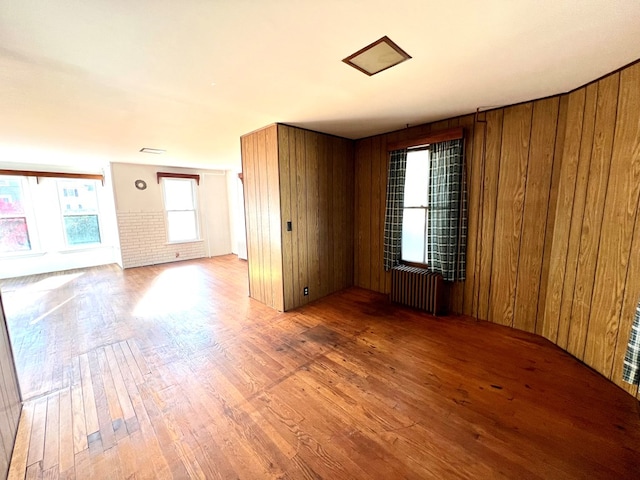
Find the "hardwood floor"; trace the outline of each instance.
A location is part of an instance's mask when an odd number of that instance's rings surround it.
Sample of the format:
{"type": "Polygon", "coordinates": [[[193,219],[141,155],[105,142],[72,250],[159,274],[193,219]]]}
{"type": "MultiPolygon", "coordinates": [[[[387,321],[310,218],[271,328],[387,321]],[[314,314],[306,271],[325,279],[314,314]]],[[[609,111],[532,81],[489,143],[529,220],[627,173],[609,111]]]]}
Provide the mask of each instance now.
{"type": "Polygon", "coordinates": [[[128,270],[106,267],[2,281],[3,294],[25,401],[9,478],[287,478],[291,479],[568,478],[636,478],[640,469],[640,419],[636,400],[543,338],[491,324],[458,317],[437,318],[390,305],[384,296],[354,287],[284,315],[247,298],[246,263],[231,256],[128,270]]]}

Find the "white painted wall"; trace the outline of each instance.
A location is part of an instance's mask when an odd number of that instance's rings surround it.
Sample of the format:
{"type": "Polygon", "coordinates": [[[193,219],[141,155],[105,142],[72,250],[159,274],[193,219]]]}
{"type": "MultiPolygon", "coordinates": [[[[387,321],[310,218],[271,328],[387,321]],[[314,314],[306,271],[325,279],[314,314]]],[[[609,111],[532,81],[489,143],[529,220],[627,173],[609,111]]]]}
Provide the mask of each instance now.
{"type": "Polygon", "coordinates": [[[238,176],[239,172],[231,170],[227,170],[227,177],[228,198],[229,206],[229,216],[231,232],[232,251],[242,259],[247,259],[247,252],[245,222],[244,208],[243,185],[238,176]]]}
{"type": "Polygon", "coordinates": [[[225,171],[188,169],[182,168],[150,165],[113,163],[111,167],[112,172],[117,216],[119,229],[122,264],[124,268],[228,254],[232,252],[227,189],[225,171]],[[201,178],[197,193],[201,237],[200,241],[181,243],[167,243],[166,222],[161,185],[157,181],[157,171],[176,173],[199,174],[201,178]],[[139,178],[147,183],[146,190],[138,190],[134,184],[139,178]]]}
{"type": "Polygon", "coordinates": [[[38,180],[34,177],[28,177],[27,181],[30,185],[32,212],[37,229],[30,232],[32,251],[18,254],[5,254],[0,256],[0,278],[6,278],[117,263],[119,259],[118,235],[110,171],[106,162],[101,169],[95,163],[89,170],[71,166],[58,166],[21,163],[0,163],[0,169],[9,169],[93,173],[105,173],[105,184],[101,187],[98,181],[97,193],[100,215],[101,246],[84,246],[66,247],[57,192],[56,182],[55,178],[42,178],[38,180]]]}
{"type": "Polygon", "coordinates": [[[201,176],[200,190],[201,194],[200,198],[201,216],[202,227],[206,237],[208,257],[232,253],[233,249],[229,213],[228,194],[226,180],[226,176],[224,171],[217,171],[215,172],[204,172],[201,176]]]}

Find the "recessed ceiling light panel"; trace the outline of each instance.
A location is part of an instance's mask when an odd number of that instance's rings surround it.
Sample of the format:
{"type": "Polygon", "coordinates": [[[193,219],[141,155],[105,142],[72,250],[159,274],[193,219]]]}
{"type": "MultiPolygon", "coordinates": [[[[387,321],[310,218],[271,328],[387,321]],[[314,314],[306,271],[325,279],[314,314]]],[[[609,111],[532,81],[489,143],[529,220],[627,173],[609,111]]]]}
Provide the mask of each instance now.
{"type": "Polygon", "coordinates": [[[144,153],[157,154],[162,154],[166,152],[167,151],[163,149],[151,148],[145,147],[141,149],[140,152],[144,153]]]}
{"type": "Polygon", "coordinates": [[[385,36],[344,59],[343,62],[370,76],[380,72],[405,61],[413,57],[409,55],[390,39],[385,36]]]}

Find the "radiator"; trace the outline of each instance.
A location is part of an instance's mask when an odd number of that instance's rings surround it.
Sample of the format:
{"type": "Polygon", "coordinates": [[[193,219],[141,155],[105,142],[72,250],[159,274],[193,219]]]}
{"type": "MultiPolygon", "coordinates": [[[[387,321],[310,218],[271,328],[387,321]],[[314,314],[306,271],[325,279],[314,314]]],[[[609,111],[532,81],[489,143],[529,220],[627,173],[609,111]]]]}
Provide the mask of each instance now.
{"type": "Polygon", "coordinates": [[[425,269],[403,265],[392,268],[391,302],[393,302],[423,310],[436,315],[446,314],[448,310],[448,285],[443,279],[441,275],[429,271],[425,269]]]}

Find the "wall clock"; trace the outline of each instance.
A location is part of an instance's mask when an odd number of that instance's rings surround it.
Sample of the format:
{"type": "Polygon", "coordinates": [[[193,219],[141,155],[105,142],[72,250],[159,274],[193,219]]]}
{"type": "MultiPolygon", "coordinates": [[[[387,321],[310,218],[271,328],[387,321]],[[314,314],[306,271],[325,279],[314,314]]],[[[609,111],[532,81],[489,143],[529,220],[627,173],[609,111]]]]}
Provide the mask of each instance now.
{"type": "Polygon", "coordinates": [[[140,190],[145,190],[147,187],[146,181],[139,179],[135,181],[135,187],[140,190]]]}

